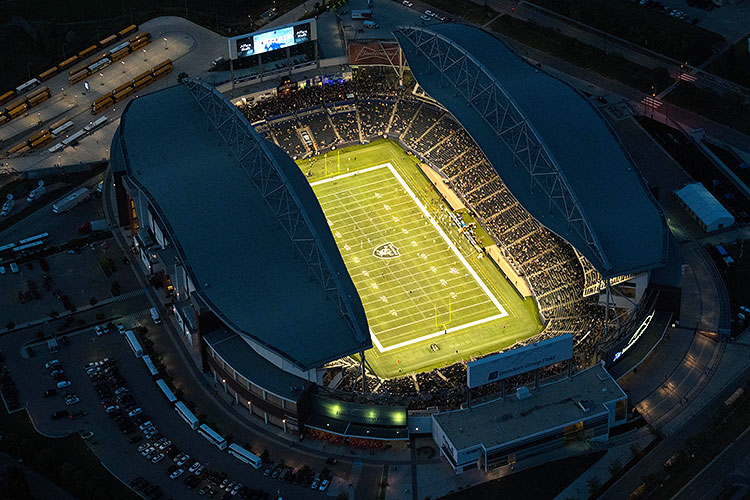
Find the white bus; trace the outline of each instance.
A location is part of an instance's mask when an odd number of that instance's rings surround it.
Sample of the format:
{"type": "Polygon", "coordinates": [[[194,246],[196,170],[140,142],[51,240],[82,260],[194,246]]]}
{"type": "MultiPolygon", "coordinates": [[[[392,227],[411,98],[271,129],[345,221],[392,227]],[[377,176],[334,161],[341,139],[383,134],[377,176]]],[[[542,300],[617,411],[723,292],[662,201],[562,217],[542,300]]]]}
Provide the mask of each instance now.
{"type": "Polygon", "coordinates": [[[226,449],[228,445],[226,439],[221,436],[205,424],[201,424],[198,429],[198,433],[211,443],[218,447],[221,451],[222,450],[226,449]]]}
{"type": "Polygon", "coordinates": [[[233,456],[257,469],[261,468],[262,464],[260,457],[253,453],[247,450],[235,443],[232,443],[228,448],[228,453],[233,456]]]}
{"type": "Polygon", "coordinates": [[[166,384],[163,379],[156,379],[156,383],[159,388],[171,405],[173,405],[178,401],[176,397],[166,384]]]}
{"type": "Polygon", "coordinates": [[[142,358],[149,372],[152,377],[155,377],[159,375],[158,371],[152,361],[149,355],[144,355],[142,358]]]}
{"type": "Polygon", "coordinates": [[[175,409],[179,416],[190,426],[192,430],[197,430],[200,424],[198,420],[195,416],[187,407],[183,402],[177,401],[175,404],[175,409]]]}
{"type": "Polygon", "coordinates": [[[133,351],[137,359],[143,357],[143,351],[141,346],[135,335],[135,333],[131,330],[125,331],[125,337],[130,347],[133,351]]]}

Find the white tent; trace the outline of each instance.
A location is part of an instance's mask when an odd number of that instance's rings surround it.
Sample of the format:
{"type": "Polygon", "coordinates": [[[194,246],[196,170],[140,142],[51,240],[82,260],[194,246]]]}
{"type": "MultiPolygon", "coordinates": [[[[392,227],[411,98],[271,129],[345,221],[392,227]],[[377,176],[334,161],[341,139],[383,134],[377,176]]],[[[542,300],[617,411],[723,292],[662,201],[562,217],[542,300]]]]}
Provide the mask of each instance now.
{"type": "Polygon", "coordinates": [[[698,221],[706,232],[711,232],[734,225],[735,219],[712,194],[700,183],[696,183],[688,184],[682,188],[674,192],[681,204],[690,213],[692,217],[698,221]]]}

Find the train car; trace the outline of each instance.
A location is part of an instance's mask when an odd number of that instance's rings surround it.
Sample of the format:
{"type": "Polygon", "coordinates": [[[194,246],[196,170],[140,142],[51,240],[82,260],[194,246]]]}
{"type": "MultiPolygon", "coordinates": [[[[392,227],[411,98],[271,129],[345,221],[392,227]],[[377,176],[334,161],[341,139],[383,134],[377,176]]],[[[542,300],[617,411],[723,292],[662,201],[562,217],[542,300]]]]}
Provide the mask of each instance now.
{"type": "Polygon", "coordinates": [[[8,150],[8,154],[13,154],[20,153],[23,148],[28,148],[27,151],[29,150],[27,142],[24,141],[24,142],[17,144],[8,150]]]}
{"type": "Polygon", "coordinates": [[[59,70],[57,66],[53,66],[53,67],[39,74],[38,79],[41,81],[45,81],[54,76],[59,72],[59,70]]]}
{"type": "Polygon", "coordinates": [[[119,93],[113,95],[114,101],[116,102],[120,102],[124,99],[131,95],[133,92],[133,88],[131,87],[127,87],[119,92],[119,93]]]}
{"type": "Polygon", "coordinates": [[[33,107],[49,99],[51,94],[47,93],[42,93],[44,94],[39,94],[32,98],[27,100],[29,107],[33,107]]]}
{"type": "Polygon", "coordinates": [[[65,60],[56,66],[60,69],[60,70],[65,69],[73,65],[78,62],[79,59],[77,55],[75,55],[65,60]]]}
{"type": "Polygon", "coordinates": [[[85,70],[88,68],[88,65],[84,63],[85,64],[80,64],[70,70],[69,71],[69,76],[73,76],[75,74],[85,70]]]}
{"type": "Polygon", "coordinates": [[[9,91],[8,91],[0,96],[0,105],[4,104],[14,98],[16,94],[17,93],[13,90],[9,91]]]}
{"type": "Polygon", "coordinates": [[[97,45],[93,45],[89,47],[78,53],[79,58],[82,60],[90,56],[97,51],[99,47],[97,45]]]}
{"type": "Polygon", "coordinates": [[[44,135],[34,140],[29,142],[29,147],[30,145],[31,149],[35,149],[42,146],[52,140],[52,135],[48,132],[44,135]]]}
{"type": "Polygon", "coordinates": [[[33,78],[16,88],[16,93],[20,95],[25,93],[34,88],[40,84],[39,80],[35,78],[33,78]]]}
{"type": "Polygon", "coordinates": [[[126,41],[122,43],[121,43],[114,47],[109,50],[108,52],[110,55],[121,50],[125,48],[129,49],[130,45],[130,41],[126,41]]]}
{"type": "Polygon", "coordinates": [[[104,48],[112,44],[116,41],[118,40],[118,36],[114,34],[102,40],[100,40],[98,44],[100,48],[104,48]]]}
{"type": "Polygon", "coordinates": [[[83,130],[87,133],[90,133],[102,126],[106,124],[108,120],[106,116],[103,116],[94,121],[90,122],[87,126],[85,126],[83,130]]]}
{"type": "Polygon", "coordinates": [[[48,129],[44,129],[29,137],[28,142],[32,142],[46,135],[50,135],[50,131],[48,129]]]}
{"type": "Polygon", "coordinates": [[[86,68],[73,75],[71,75],[68,79],[69,83],[72,84],[79,82],[85,79],[88,75],[88,69],[86,68]]]}
{"type": "Polygon", "coordinates": [[[106,67],[110,65],[112,61],[108,58],[106,57],[88,66],[88,70],[90,74],[97,72],[106,67]]]}
{"type": "Polygon", "coordinates": [[[54,123],[50,125],[50,130],[54,130],[60,127],[69,121],[67,118],[63,118],[54,123]]]}
{"type": "Polygon", "coordinates": [[[114,100],[112,96],[108,95],[103,98],[98,99],[92,103],[91,108],[91,113],[95,115],[114,104],[114,100]]]}
{"type": "Polygon", "coordinates": [[[112,90],[110,94],[115,95],[124,90],[133,86],[133,82],[128,82],[126,83],[121,85],[112,90]]]}
{"type": "Polygon", "coordinates": [[[152,37],[150,33],[148,32],[144,32],[130,38],[131,43],[135,41],[139,41],[144,39],[148,41],[146,43],[150,42],[152,37]]]}
{"type": "Polygon", "coordinates": [[[68,130],[74,126],[74,123],[69,120],[61,124],[54,124],[50,127],[50,131],[53,136],[56,137],[61,135],[68,130]]]}
{"type": "Polygon", "coordinates": [[[141,78],[133,81],[133,86],[136,91],[146,86],[154,81],[154,77],[152,75],[148,74],[141,78]]]}
{"type": "Polygon", "coordinates": [[[47,94],[51,97],[51,93],[48,87],[43,87],[41,88],[36,90],[26,95],[25,98],[28,101],[38,96],[43,94],[47,94]]]}
{"type": "Polygon", "coordinates": [[[128,45],[109,55],[110,59],[114,62],[118,61],[123,58],[130,54],[129,43],[128,45]]]}
{"type": "Polygon", "coordinates": [[[170,66],[172,65],[172,61],[171,59],[167,59],[153,67],[151,70],[152,73],[156,73],[161,68],[169,65],[170,66]]]}
{"type": "Polygon", "coordinates": [[[19,104],[13,108],[7,109],[7,113],[9,118],[13,119],[23,114],[29,107],[27,103],[24,102],[19,104]]]}
{"type": "Polygon", "coordinates": [[[138,31],[138,26],[133,24],[122,30],[118,32],[118,37],[121,39],[126,37],[138,31]]]}

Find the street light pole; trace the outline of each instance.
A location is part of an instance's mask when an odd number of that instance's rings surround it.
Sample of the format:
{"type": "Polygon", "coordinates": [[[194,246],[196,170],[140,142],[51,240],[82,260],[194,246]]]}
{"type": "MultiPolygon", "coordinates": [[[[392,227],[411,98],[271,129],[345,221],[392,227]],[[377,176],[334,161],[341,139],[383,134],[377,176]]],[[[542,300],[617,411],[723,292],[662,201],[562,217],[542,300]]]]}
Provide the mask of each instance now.
{"type": "Polygon", "coordinates": [[[166,37],[163,38],[165,45],[165,50],[168,50],[168,46],[167,39],[166,37]]]}

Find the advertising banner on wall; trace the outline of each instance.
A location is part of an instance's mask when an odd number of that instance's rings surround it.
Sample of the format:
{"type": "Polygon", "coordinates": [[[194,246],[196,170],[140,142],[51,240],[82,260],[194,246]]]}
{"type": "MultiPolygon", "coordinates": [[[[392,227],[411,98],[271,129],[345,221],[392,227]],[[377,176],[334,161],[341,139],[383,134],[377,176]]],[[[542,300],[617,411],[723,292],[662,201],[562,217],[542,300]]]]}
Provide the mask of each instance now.
{"type": "Polygon", "coordinates": [[[467,384],[470,389],[511,377],[519,374],[571,359],[573,350],[573,338],[571,334],[565,334],[560,336],[549,339],[530,345],[507,351],[468,363],[467,368],[467,384]]]}

